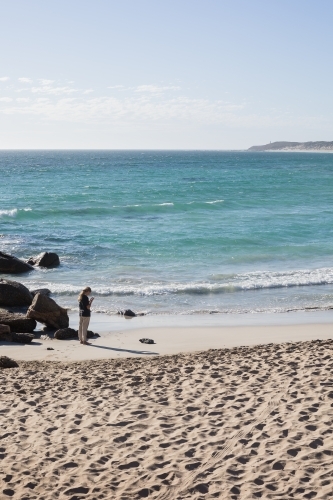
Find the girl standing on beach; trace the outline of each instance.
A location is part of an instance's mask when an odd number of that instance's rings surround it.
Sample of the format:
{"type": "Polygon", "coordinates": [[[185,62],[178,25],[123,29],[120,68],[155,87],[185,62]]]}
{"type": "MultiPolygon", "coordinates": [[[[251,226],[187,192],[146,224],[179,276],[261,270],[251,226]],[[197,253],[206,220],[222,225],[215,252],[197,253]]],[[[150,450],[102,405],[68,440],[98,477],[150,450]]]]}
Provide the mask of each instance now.
{"type": "Polygon", "coordinates": [[[91,310],[91,305],[95,297],[92,297],[89,301],[88,297],[91,293],[91,288],[86,286],[81,292],[78,297],[79,305],[79,317],[80,315],[78,335],[79,337],[80,343],[86,345],[90,345],[87,341],[87,332],[90,320],[91,313],[90,308],[91,310]]]}

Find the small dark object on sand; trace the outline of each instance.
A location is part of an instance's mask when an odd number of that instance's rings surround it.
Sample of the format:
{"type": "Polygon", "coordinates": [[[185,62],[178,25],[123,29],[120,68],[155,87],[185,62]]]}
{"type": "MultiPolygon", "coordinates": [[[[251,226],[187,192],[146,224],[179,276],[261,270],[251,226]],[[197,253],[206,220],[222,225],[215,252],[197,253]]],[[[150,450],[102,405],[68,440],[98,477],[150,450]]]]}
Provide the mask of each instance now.
{"type": "Polygon", "coordinates": [[[47,350],[55,350],[51,347],[47,347],[47,350]]]}
{"type": "Polygon", "coordinates": [[[142,343],[149,344],[155,344],[155,343],[153,339],[143,338],[144,339],[140,339],[138,340],[142,343]]]}
{"type": "Polygon", "coordinates": [[[5,368],[9,368],[18,367],[18,366],[17,362],[12,359],[7,357],[8,356],[0,356],[0,368],[5,369],[5,368]]]}

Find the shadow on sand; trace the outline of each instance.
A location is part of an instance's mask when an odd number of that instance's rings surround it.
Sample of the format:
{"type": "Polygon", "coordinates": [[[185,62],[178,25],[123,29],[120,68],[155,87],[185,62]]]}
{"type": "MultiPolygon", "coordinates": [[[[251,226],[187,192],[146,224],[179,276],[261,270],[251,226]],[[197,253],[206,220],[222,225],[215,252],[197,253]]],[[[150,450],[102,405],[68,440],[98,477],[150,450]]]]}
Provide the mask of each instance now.
{"type": "Polygon", "coordinates": [[[121,352],[125,352],[134,354],[145,355],[159,355],[159,353],[155,352],[148,351],[132,350],[127,349],[115,348],[98,345],[90,344],[90,347],[100,348],[114,351],[121,352]]]}

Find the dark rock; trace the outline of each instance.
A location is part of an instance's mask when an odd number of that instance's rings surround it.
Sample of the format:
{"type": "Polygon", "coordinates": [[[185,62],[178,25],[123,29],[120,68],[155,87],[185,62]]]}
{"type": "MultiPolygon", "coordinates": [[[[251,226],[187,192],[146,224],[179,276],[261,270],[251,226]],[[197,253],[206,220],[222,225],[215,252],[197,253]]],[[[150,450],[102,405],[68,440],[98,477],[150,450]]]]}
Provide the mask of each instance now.
{"type": "Polygon", "coordinates": [[[68,328],[69,320],[67,310],[61,307],[52,299],[38,292],[33,299],[33,301],[27,312],[27,317],[35,320],[46,325],[47,327],[57,329],[68,328]]]}
{"type": "Polygon", "coordinates": [[[52,292],[49,289],[45,288],[40,288],[42,289],[31,290],[30,292],[33,297],[38,293],[40,293],[47,296],[51,295],[52,292]]]}
{"type": "Polygon", "coordinates": [[[132,310],[128,309],[124,311],[119,311],[118,314],[129,317],[136,317],[136,312],[135,314],[132,310]]]}
{"type": "Polygon", "coordinates": [[[60,265],[60,261],[59,257],[56,253],[50,252],[44,252],[35,257],[31,257],[28,261],[28,264],[41,267],[50,268],[56,267],[60,265]]]}
{"type": "Polygon", "coordinates": [[[18,367],[18,366],[17,362],[6,356],[0,356],[0,368],[2,369],[9,368],[18,367]]]}
{"type": "Polygon", "coordinates": [[[12,332],[11,334],[12,338],[11,342],[21,343],[25,343],[23,344],[30,343],[35,338],[34,334],[30,333],[20,333],[12,332]]]}
{"type": "Polygon", "coordinates": [[[97,333],[93,333],[95,332],[88,330],[87,333],[87,338],[97,338],[101,336],[97,333]]]}
{"type": "Polygon", "coordinates": [[[71,328],[63,328],[57,330],[54,335],[54,338],[61,340],[73,338],[78,338],[78,331],[71,328]]]}
{"type": "Polygon", "coordinates": [[[16,274],[23,273],[33,270],[33,267],[29,264],[13,256],[0,252],[0,273],[16,274]]]}
{"type": "Polygon", "coordinates": [[[9,280],[0,279],[0,305],[7,306],[29,306],[32,302],[33,297],[29,290],[22,284],[18,282],[9,280]]]}
{"type": "Polygon", "coordinates": [[[55,350],[51,347],[47,347],[47,350],[55,350]]]}
{"type": "Polygon", "coordinates": [[[0,324],[0,334],[6,333],[10,333],[10,331],[11,331],[9,326],[7,325],[0,324]]]}
{"type": "Polygon", "coordinates": [[[142,343],[149,344],[155,344],[155,343],[153,339],[143,338],[138,340],[142,343]]]}
{"type": "Polygon", "coordinates": [[[0,324],[9,326],[12,332],[19,332],[30,333],[34,331],[36,327],[36,320],[27,318],[25,314],[12,312],[5,309],[0,309],[0,324]]]}
{"type": "Polygon", "coordinates": [[[0,341],[12,342],[23,343],[29,343],[34,339],[34,335],[30,333],[2,332],[0,332],[0,341]]]}
{"type": "MultiPolygon", "coordinates": [[[[55,332],[54,337],[55,338],[59,340],[69,339],[72,338],[78,338],[78,331],[71,328],[63,328],[65,329],[60,329],[55,332]]],[[[95,332],[88,330],[87,333],[87,338],[95,338],[101,336],[97,333],[93,333],[95,332]]]]}
{"type": "Polygon", "coordinates": [[[6,325],[1,325],[2,327],[0,330],[0,341],[12,342],[12,334],[10,330],[10,327],[6,325]],[[4,329],[6,326],[7,330],[4,329]]]}

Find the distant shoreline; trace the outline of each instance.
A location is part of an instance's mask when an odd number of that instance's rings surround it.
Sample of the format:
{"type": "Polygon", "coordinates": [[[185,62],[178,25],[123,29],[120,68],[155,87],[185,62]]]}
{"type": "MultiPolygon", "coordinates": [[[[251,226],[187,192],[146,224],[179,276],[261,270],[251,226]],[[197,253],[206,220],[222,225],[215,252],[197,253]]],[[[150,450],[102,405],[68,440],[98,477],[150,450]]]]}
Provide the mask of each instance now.
{"type": "Polygon", "coordinates": [[[333,141],[330,142],[326,141],[319,141],[297,142],[279,141],[263,145],[250,147],[247,151],[258,152],[270,152],[274,151],[283,152],[333,152],[333,141]]]}
{"type": "Polygon", "coordinates": [[[328,150],[320,149],[322,150],[294,149],[283,149],[279,150],[277,149],[273,150],[261,150],[259,151],[247,150],[244,152],[261,153],[333,153],[333,150],[328,150]]]}

